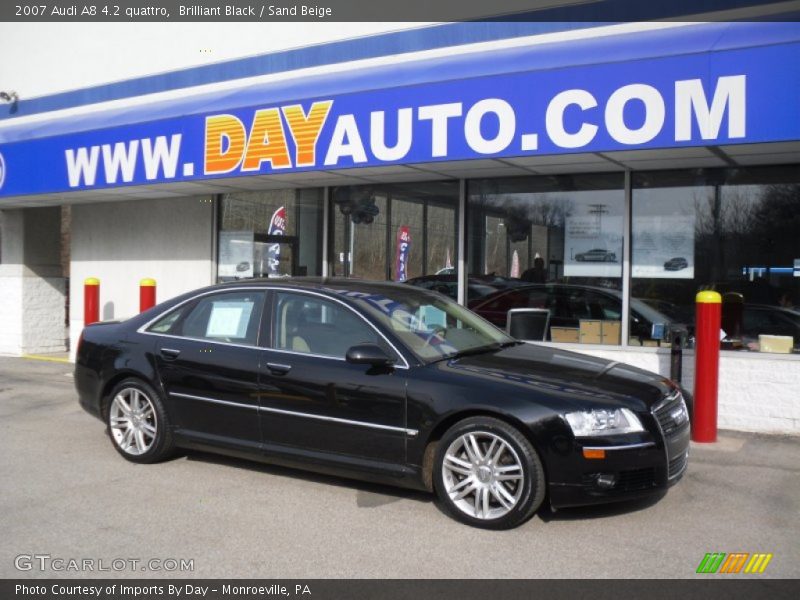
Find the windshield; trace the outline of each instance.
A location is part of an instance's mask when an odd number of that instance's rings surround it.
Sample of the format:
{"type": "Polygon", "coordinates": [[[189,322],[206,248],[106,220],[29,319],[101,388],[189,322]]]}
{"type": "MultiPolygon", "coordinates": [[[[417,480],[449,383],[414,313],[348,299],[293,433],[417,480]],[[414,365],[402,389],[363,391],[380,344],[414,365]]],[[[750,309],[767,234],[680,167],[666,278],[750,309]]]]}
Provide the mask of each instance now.
{"type": "Polygon", "coordinates": [[[480,350],[494,348],[510,343],[514,343],[514,339],[472,312],[446,297],[410,286],[393,288],[388,288],[372,293],[347,294],[349,298],[371,316],[391,330],[415,355],[425,362],[430,362],[480,350]]]}

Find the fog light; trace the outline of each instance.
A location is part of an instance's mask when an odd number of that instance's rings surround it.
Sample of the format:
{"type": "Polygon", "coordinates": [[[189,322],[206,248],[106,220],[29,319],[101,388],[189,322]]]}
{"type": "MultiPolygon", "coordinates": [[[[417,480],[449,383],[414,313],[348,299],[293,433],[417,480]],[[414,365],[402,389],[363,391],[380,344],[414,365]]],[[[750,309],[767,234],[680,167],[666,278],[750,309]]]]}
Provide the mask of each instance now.
{"type": "Polygon", "coordinates": [[[613,488],[616,482],[616,478],[614,474],[601,474],[603,473],[597,475],[595,481],[598,488],[604,489],[608,489],[613,488]]]}

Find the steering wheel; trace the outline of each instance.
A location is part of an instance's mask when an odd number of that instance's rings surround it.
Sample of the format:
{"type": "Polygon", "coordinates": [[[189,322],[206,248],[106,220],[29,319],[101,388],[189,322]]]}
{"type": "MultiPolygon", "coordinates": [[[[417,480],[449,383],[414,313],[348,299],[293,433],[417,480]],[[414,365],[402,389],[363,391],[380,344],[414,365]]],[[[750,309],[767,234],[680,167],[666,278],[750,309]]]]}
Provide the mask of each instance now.
{"type": "Polygon", "coordinates": [[[446,336],[447,328],[440,325],[431,325],[432,330],[425,340],[422,348],[427,348],[435,336],[440,335],[444,339],[446,336]]]}

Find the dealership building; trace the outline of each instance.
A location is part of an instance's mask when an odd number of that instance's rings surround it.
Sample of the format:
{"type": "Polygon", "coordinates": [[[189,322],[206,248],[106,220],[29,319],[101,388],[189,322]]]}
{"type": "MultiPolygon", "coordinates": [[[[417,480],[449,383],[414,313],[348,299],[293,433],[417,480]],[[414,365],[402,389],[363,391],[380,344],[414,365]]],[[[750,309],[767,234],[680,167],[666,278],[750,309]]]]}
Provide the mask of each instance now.
{"type": "Polygon", "coordinates": [[[512,308],[547,308],[551,318],[541,341],[670,375],[670,337],[683,332],[683,384],[691,390],[694,379],[692,333],[695,293],[713,288],[723,295],[719,426],[765,432],[800,433],[800,78],[800,23],[726,22],[570,23],[453,23],[411,28],[124,79],[30,98],[11,98],[0,110],[0,353],[17,355],[74,351],[83,323],[83,282],[91,276],[100,280],[100,319],[123,319],[139,311],[138,281],[155,278],[159,301],[210,284],[237,279],[309,275],[416,282],[451,295],[497,323],[512,308]]]}

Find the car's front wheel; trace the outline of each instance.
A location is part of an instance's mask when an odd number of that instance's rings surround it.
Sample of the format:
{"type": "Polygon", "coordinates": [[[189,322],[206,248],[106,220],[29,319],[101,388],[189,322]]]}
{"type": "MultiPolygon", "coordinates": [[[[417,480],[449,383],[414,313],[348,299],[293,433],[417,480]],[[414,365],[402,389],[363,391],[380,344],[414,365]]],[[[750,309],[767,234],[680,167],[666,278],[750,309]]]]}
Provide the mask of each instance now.
{"type": "Polygon", "coordinates": [[[519,525],[531,517],[542,503],[545,493],[545,476],[538,454],[529,441],[515,428],[501,420],[488,417],[471,417],[456,424],[447,431],[440,441],[436,452],[434,470],[434,488],[445,510],[456,519],[473,526],[491,529],[509,529],[519,525]]]}
{"type": "Polygon", "coordinates": [[[152,463],[166,458],[172,453],[174,446],[169,419],[157,392],[148,384],[138,379],[130,378],[121,382],[112,390],[106,414],[109,435],[116,450],[127,460],[138,463],[152,463]]]}

